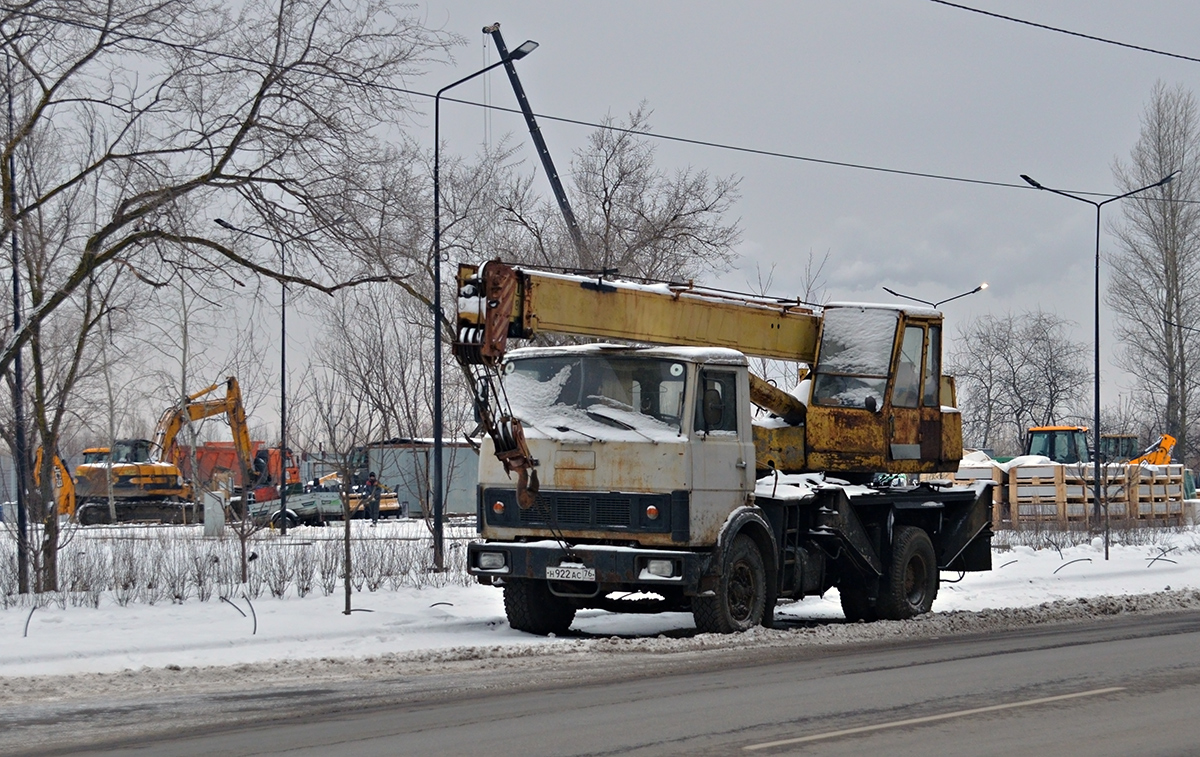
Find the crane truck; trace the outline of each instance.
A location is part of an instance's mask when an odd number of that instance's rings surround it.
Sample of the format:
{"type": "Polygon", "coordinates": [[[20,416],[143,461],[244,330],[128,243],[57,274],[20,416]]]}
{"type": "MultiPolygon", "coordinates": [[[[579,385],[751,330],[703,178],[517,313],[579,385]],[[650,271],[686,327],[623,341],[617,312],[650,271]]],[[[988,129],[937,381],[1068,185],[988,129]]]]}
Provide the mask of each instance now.
{"type": "Polygon", "coordinates": [[[514,629],[541,634],[564,632],[580,608],[638,611],[691,610],[699,631],[729,633],[772,624],[776,602],[838,589],[843,609],[850,620],[904,619],[929,611],[939,588],[939,570],[982,571],[991,569],[991,482],[958,488],[943,480],[896,486],[897,475],[956,471],[963,450],[953,378],[941,372],[942,314],[935,309],[847,303],[816,309],[803,303],[727,293],[683,284],[629,282],[604,274],[559,273],[489,261],[481,267],[461,265],[454,352],[471,381],[483,431],[477,500],[479,538],[468,545],[468,571],[482,583],[502,587],[507,618],[514,629]],[[790,361],[812,369],[792,394],[751,373],[748,358],[790,361]],[[569,335],[625,342],[512,349],[507,342],[544,335],[569,335]]]}
{"type": "Polygon", "coordinates": [[[243,475],[242,481],[251,481],[251,444],[239,386],[236,377],[228,377],[223,381],[194,393],[164,411],[158,422],[153,440],[141,439],[118,439],[112,447],[85,450],[83,463],[75,469],[76,519],[83,525],[130,521],[185,522],[199,520],[191,502],[191,485],[184,480],[173,457],[176,438],[184,423],[224,414],[229,422],[243,475]],[[204,399],[221,388],[225,389],[224,397],[204,399]]]}

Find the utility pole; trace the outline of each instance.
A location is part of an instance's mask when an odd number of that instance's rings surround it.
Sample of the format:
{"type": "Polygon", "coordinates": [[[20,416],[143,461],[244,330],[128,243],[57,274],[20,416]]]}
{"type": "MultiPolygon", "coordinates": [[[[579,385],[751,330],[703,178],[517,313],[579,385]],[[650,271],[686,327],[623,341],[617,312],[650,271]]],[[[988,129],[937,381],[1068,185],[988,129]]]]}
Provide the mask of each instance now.
{"type": "Polygon", "coordinates": [[[483,28],[483,32],[491,35],[509,78],[515,95],[525,119],[533,141],[558,203],[565,223],[578,252],[581,265],[586,261],[584,240],[547,146],[527,99],[513,62],[514,58],[510,56],[500,31],[500,25],[498,22],[483,28]]]}

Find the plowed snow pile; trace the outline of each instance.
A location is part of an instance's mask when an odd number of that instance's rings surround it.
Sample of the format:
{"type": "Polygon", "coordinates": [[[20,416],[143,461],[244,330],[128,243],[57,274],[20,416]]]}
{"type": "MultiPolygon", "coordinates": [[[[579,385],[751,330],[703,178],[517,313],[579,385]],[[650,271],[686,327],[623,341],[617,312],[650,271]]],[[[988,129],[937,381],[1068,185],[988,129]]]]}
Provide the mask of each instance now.
{"type": "Polygon", "coordinates": [[[106,597],[98,608],[14,607],[0,612],[0,703],[40,690],[66,689],[75,694],[115,685],[154,688],[184,677],[197,686],[219,685],[234,665],[240,682],[292,676],[307,679],[393,675],[402,668],[533,657],[549,662],[552,657],[602,653],[683,652],[729,647],[827,644],[976,632],[1123,613],[1200,608],[1200,531],[1160,531],[1146,546],[1114,545],[1106,562],[1101,540],[1061,549],[1017,547],[995,551],[992,572],[966,575],[945,574],[933,614],[912,621],[845,624],[835,589],[820,597],[780,605],[776,612],[777,627],[731,637],[696,634],[689,614],[621,615],[598,611],[580,611],[569,638],[541,638],[513,631],[505,622],[500,589],[475,585],[354,593],[354,613],[344,614],[342,596],[244,600],[172,603],[120,605],[106,597]]]}

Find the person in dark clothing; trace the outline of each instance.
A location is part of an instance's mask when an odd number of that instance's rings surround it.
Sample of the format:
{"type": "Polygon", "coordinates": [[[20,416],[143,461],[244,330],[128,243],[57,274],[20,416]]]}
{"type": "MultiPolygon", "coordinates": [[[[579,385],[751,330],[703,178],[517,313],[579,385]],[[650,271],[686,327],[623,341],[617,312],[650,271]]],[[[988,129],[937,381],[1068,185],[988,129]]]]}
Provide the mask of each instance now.
{"type": "Polygon", "coordinates": [[[372,522],[372,527],[377,524],[379,517],[382,486],[378,481],[375,472],[370,472],[366,482],[363,488],[363,495],[367,510],[367,513],[372,522]]]}

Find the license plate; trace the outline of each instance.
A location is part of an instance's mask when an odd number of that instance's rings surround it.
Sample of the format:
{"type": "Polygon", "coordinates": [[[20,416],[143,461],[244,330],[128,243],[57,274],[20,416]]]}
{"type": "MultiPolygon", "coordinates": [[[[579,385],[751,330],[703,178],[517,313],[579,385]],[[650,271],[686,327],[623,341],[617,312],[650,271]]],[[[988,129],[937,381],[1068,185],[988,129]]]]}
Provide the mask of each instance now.
{"type": "Polygon", "coordinates": [[[550,580],[581,581],[595,582],[595,570],[592,568],[569,566],[548,566],[546,569],[546,578],[550,580]]]}

